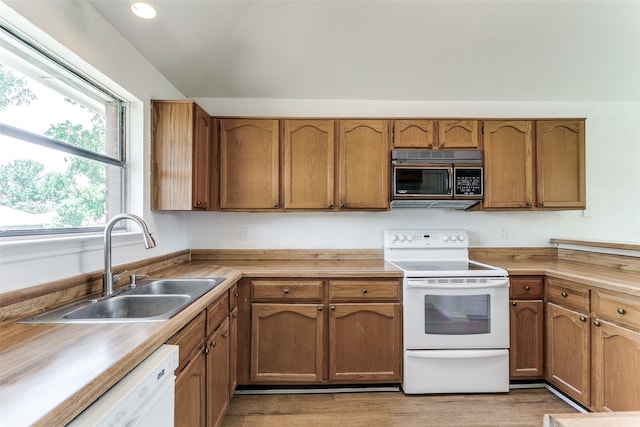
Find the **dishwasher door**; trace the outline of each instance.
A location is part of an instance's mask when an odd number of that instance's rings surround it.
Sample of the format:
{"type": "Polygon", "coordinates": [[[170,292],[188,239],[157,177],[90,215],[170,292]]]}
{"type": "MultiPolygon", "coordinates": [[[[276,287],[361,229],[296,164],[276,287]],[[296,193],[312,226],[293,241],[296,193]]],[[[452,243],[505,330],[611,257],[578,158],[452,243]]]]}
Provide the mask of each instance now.
{"type": "Polygon", "coordinates": [[[174,423],[175,370],[178,365],[178,347],[174,345],[162,345],[70,423],[70,427],[102,426],[117,427],[173,427],[174,423]]]}

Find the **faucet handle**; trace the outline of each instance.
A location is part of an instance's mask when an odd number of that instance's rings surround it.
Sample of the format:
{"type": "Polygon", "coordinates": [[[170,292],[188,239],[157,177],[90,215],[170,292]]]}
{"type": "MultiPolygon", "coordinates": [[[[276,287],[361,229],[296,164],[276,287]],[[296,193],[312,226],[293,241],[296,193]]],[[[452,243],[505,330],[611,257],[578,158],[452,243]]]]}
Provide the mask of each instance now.
{"type": "Polygon", "coordinates": [[[119,282],[124,274],[128,272],[128,270],[126,270],[117,275],[114,274],[113,277],[113,283],[115,284],[119,282]]]}
{"type": "Polygon", "coordinates": [[[135,288],[137,285],[137,279],[142,278],[149,278],[149,276],[144,274],[132,274],[128,277],[130,278],[130,282],[129,287],[131,288],[135,288]]]}

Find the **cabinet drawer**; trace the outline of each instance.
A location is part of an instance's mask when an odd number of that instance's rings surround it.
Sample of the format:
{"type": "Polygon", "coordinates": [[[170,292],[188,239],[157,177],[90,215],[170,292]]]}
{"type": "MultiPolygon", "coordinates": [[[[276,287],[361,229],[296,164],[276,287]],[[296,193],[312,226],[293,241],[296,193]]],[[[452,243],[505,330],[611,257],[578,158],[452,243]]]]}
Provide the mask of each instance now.
{"type": "Polygon", "coordinates": [[[544,288],[543,284],[544,282],[542,277],[511,277],[510,282],[510,297],[513,299],[522,299],[529,300],[542,299],[544,296],[544,288]]]}
{"type": "Polygon", "coordinates": [[[638,330],[640,330],[640,298],[636,298],[626,295],[614,295],[598,291],[594,291],[593,306],[593,310],[597,316],[603,319],[638,330]]]}
{"type": "Polygon", "coordinates": [[[217,299],[212,304],[208,306],[207,311],[207,335],[211,334],[217,327],[225,318],[228,314],[229,308],[229,297],[227,292],[217,299]]]}
{"type": "Polygon", "coordinates": [[[320,280],[294,281],[281,281],[259,280],[251,280],[251,287],[254,300],[285,300],[289,299],[294,300],[321,300],[323,296],[323,282],[320,280]]]}
{"type": "Polygon", "coordinates": [[[548,301],[556,303],[563,306],[573,308],[579,311],[585,312],[589,312],[590,308],[589,297],[589,289],[578,284],[560,279],[547,278],[546,296],[548,301]]]}
{"type": "Polygon", "coordinates": [[[400,282],[396,280],[331,280],[329,283],[329,300],[378,300],[399,301],[400,297],[400,282]]]}
{"type": "Polygon", "coordinates": [[[204,311],[195,318],[168,341],[167,343],[177,345],[179,346],[179,365],[175,372],[181,372],[185,367],[190,359],[193,352],[200,347],[205,337],[205,332],[206,316],[204,311]]]}

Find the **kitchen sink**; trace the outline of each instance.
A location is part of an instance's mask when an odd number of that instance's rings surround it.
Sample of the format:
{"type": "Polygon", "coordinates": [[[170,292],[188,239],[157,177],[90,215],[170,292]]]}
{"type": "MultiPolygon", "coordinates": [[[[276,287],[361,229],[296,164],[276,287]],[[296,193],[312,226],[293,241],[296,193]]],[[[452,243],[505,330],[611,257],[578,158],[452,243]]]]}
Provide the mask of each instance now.
{"type": "Polygon", "coordinates": [[[191,297],[187,295],[121,295],[106,299],[99,302],[63,315],[63,319],[137,319],[148,318],[146,319],[159,318],[163,319],[169,317],[191,301],[191,297]]]}
{"type": "Polygon", "coordinates": [[[180,279],[155,279],[143,281],[135,288],[126,293],[130,295],[156,295],[179,294],[184,294],[192,296],[202,295],[222,282],[225,278],[201,279],[196,279],[182,278],[180,279]]]}
{"type": "Polygon", "coordinates": [[[87,299],[60,307],[19,321],[19,323],[97,323],[165,321],[181,311],[194,301],[223,282],[226,278],[191,279],[187,278],[171,278],[169,279],[149,279],[139,282],[135,288],[129,289],[107,297],[92,299],[87,299]]]}

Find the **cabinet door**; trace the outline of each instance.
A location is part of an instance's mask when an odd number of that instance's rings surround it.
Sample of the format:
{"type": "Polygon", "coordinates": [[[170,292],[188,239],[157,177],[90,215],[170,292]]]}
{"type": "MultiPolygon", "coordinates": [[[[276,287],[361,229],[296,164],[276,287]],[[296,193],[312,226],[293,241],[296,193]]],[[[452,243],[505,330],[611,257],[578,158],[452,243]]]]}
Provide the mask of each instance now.
{"type": "Polygon", "coordinates": [[[151,208],[157,210],[179,210],[208,209],[210,199],[211,161],[210,152],[211,146],[210,125],[211,119],[194,101],[159,101],[153,100],[151,106],[151,208]]]}
{"type": "Polygon", "coordinates": [[[284,209],[332,209],[334,204],[334,178],[335,174],[334,149],[335,144],[334,131],[335,122],[331,120],[284,120],[284,209]]]}
{"type": "Polygon", "coordinates": [[[339,127],[339,207],[345,209],[372,209],[383,210],[389,208],[389,177],[390,161],[389,138],[389,125],[387,120],[341,120],[339,127]]]}
{"type": "Polygon", "coordinates": [[[379,381],[397,382],[401,380],[400,370],[401,360],[401,315],[400,304],[353,303],[355,304],[331,304],[329,322],[329,380],[334,381],[356,382],[379,381]]]}
{"type": "Polygon", "coordinates": [[[536,155],[537,203],[539,207],[552,208],[578,208],[582,209],[586,207],[585,184],[585,145],[584,120],[549,120],[536,122],[536,155]]]}
{"type": "Polygon", "coordinates": [[[593,404],[596,411],[640,411],[640,333],[611,323],[596,319],[593,329],[593,404]]]}
{"type": "Polygon", "coordinates": [[[534,198],[533,152],[532,121],[486,121],[484,127],[484,156],[485,190],[484,207],[489,208],[527,208],[533,206],[534,198]]]}
{"type": "Polygon", "coordinates": [[[175,386],[175,402],[174,423],[176,427],[207,427],[206,410],[207,401],[206,398],[206,358],[203,350],[195,355],[181,372],[177,374],[175,386]]]}
{"type": "Polygon", "coordinates": [[[547,303],[547,321],[546,325],[547,341],[547,362],[546,373],[548,381],[581,403],[588,406],[590,402],[590,337],[588,316],[559,306],[552,303],[547,303]]]}
{"type": "Polygon", "coordinates": [[[435,147],[434,120],[395,120],[393,123],[393,144],[394,148],[414,148],[431,149],[435,147]]]}
{"type": "Polygon", "coordinates": [[[544,304],[542,300],[512,300],[510,311],[510,377],[514,379],[529,378],[544,378],[543,330],[544,326],[544,304]]]}
{"type": "Polygon", "coordinates": [[[480,145],[479,120],[438,120],[438,144],[440,149],[479,149],[480,145]]]}
{"type": "Polygon", "coordinates": [[[199,106],[194,104],[194,125],[193,148],[194,152],[193,159],[193,193],[192,200],[194,209],[208,209],[210,204],[211,169],[211,117],[199,106]]]}
{"type": "Polygon", "coordinates": [[[324,331],[324,306],[319,304],[263,304],[253,303],[252,307],[251,354],[250,380],[260,382],[292,382],[313,383],[322,381],[322,366],[324,331]]]}
{"type": "Polygon", "coordinates": [[[240,119],[220,119],[220,209],[272,209],[279,207],[279,133],[277,120],[240,119]]]}
{"type": "Polygon", "coordinates": [[[207,426],[213,427],[221,425],[229,402],[229,319],[225,318],[224,320],[216,330],[208,339],[206,343],[207,349],[207,426]]]}
{"type": "Polygon", "coordinates": [[[238,328],[238,309],[236,306],[229,315],[229,399],[233,396],[237,386],[237,354],[238,338],[237,334],[238,328]]]}

